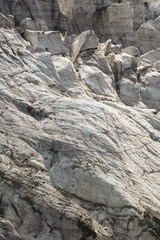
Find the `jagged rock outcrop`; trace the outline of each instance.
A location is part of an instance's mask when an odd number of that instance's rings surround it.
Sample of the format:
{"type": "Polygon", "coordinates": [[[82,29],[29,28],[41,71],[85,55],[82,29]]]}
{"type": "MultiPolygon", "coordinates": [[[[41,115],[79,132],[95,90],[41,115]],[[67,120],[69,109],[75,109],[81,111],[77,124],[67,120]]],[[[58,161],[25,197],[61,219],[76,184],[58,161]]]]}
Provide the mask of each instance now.
{"type": "Polygon", "coordinates": [[[136,45],[139,49],[143,53],[148,51],[152,49],[160,47],[159,37],[160,35],[160,23],[159,19],[160,11],[160,0],[138,0],[134,1],[126,0],[113,0],[109,1],[97,0],[88,1],[64,0],[60,0],[60,8],[61,10],[67,18],[69,22],[73,27],[74,32],[80,33],[81,32],[89,29],[93,29],[100,39],[104,42],[107,38],[111,38],[115,43],[122,43],[123,47],[126,47],[130,45],[136,45]]]}
{"type": "MultiPolygon", "coordinates": [[[[66,199],[58,192],[52,186],[43,161],[44,159],[47,169],[54,158],[54,143],[52,138],[43,128],[40,122],[46,119],[45,115],[49,113],[40,110],[39,99],[47,98],[43,103],[48,103],[45,101],[56,101],[64,95],[59,93],[58,87],[55,83],[61,75],[60,71],[54,70],[54,58],[53,63],[50,55],[43,53],[33,55],[25,48],[29,45],[20,36],[15,34],[14,30],[7,30],[1,29],[1,54],[0,58],[1,74],[1,79],[0,83],[1,87],[1,129],[1,133],[0,182],[0,212],[1,216],[0,223],[0,237],[7,240],[12,239],[59,239],[109,239],[113,232],[105,230],[84,210],[72,202],[66,199]],[[32,107],[33,102],[38,106],[32,107]],[[12,40],[14,36],[14,43],[12,40]]],[[[72,72],[73,66],[68,59],[65,69],[72,72]]],[[[76,85],[73,80],[72,84],[76,92],[76,85]]],[[[66,94],[68,89],[66,89],[61,82],[66,94]]],[[[76,73],[72,73],[75,78],[76,82],[76,73]]],[[[56,63],[55,68],[57,69],[56,63]]],[[[64,67],[64,58],[63,63],[64,67]]]]}
{"type": "Polygon", "coordinates": [[[159,64],[160,60],[158,42],[151,43],[146,39],[139,50],[135,40],[140,28],[148,21],[155,18],[154,25],[158,30],[159,1],[104,1],[100,0],[88,1],[59,0],[60,8],[57,1],[17,1],[1,0],[0,5],[1,18],[0,39],[0,213],[0,239],[9,240],[47,240],[160,240],[160,161],[160,72],[159,64]],[[66,15],[67,19],[65,25],[60,10],[66,15]],[[62,33],[66,26],[69,31],[62,37],[62,33]],[[75,19],[75,14],[80,17],[70,25],[71,21],[75,19]],[[100,43],[103,29],[104,43],[100,43]],[[155,50],[143,54],[147,49],[151,50],[154,46],[155,50]],[[118,36],[123,33],[122,40],[118,36]],[[55,31],[57,27],[61,32],[55,31]],[[86,25],[81,24],[86,20],[86,25]],[[72,30],[76,33],[71,35],[72,30]]]}
{"type": "Polygon", "coordinates": [[[14,0],[16,1],[8,0],[1,0],[0,3],[0,13],[4,14],[5,16],[9,15],[13,15],[15,20],[15,24],[18,25],[23,19],[28,17],[32,19],[33,20],[39,19],[40,20],[44,20],[49,28],[52,29],[54,28],[63,30],[66,29],[66,21],[65,17],[61,12],[59,9],[59,5],[58,0],[44,0],[46,1],[40,0],[14,0]]]}
{"type": "Polygon", "coordinates": [[[79,54],[84,51],[90,50],[94,50],[98,48],[98,40],[94,32],[90,30],[88,31],[86,31],[79,35],[73,42],[71,48],[72,61],[75,62],[79,54]]]}

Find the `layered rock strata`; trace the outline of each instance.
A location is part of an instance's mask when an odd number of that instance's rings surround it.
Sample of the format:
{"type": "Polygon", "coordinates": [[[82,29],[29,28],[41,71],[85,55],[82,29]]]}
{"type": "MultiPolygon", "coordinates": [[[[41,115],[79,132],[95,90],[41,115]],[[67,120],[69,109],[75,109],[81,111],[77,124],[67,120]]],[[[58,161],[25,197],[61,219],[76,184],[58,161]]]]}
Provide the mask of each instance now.
{"type": "MultiPolygon", "coordinates": [[[[60,7],[69,22],[73,20],[73,16],[77,10],[81,18],[77,20],[81,29],[76,29],[74,20],[69,33],[64,36],[54,28],[64,29],[63,21],[64,17],[60,12],[58,5],[52,9],[50,4],[57,4],[56,1],[35,1],[1,1],[0,6],[1,13],[0,44],[0,181],[0,239],[9,240],[21,239],[28,240],[93,240],[158,240],[160,236],[160,174],[160,165],[159,161],[160,151],[160,63],[159,48],[153,50],[146,41],[140,51],[134,46],[125,47],[119,39],[120,28],[124,22],[125,31],[133,25],[130,36],[135,33],[142,24],[150,19],[151,9],[157,18],[159,1],[134,1],[131,8],[128,1],[117,2],[101,1],[67,1],[61,0],[60,7]],[[113,37],[101,43],[96,34],[101,35],[99,23],[104,31],[101,20],[106,18],[105,12],[94,24],[95,10],[103,7],[104,12],[111,9],[109,19],[103,23],[108,24],[108,37],[113,37]],[[78,35],[70,35],[72,30],[82,32],[78,35]],[[119,29],[109,30],[111,23],[119,29]],[[118,23],[114,21],[113,13],[117,14],[118,23]],[[87,17],[86,30],[82,23],[87,17]],[[51,8],[55,14],[55,18],[51,18],[51,8]],[[123,22],[118,16],[123,13],[123,22]],[[131,21],[132,16],[138,16],[131,21]],[[147,49],[151,50],[143,54],[147,49]]],[[[127,39],[126,46],[131,43],[127,39]]]]}
{"type": "Polygon", "coordinates": [[[134,1],[124,0],[110,1],[96,0],[92,1],[60,0],[60,8],[61,10],[67,18],[69,22],[73,27],[73,31],[79,33],[89,29],[93,29],[99,37],[101,41],[105,41],[107,38],[111,38],[115,43],[121,43],[125,47],[132,45],[136,45],[142,53],[146,52],[152,49],[160,47],[159,36],[160,38],[160,27],[159,23],[160,7],[160,1],[148,0],[138,0],[134,1]]]}

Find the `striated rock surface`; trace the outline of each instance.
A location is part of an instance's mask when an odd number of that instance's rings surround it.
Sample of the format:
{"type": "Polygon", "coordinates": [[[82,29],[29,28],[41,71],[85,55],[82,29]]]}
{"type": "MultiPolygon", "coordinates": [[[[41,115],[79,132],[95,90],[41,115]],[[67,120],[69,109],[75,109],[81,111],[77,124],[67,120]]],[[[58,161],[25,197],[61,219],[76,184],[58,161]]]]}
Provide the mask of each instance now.
{"type": "Polygon", "coordinates": [[[44,0],[14,0],[16,1],[8,0],[1,0],[0,3],[0,12],[6,16],[7,15],[13,15],[15,20],[15,24],[18,25],[23,19],[28,17],[32,19],[33,20],[39,19],[40,20],[44,20],[48,26],[48,27],[52,29],[55,28],[60,28],[61,30],[65,29],[66,25],[66,20],[64,15],[60,12],[58,0],[51,0],[53,1],[48,0],[42,1],[44,0]]]}
{"type": "Polygon", "coordinates": [[[111,38],[115,43],[119,43],[123,44],[123,47],[127,47],[130,45],[136,45],[140,51],[144,53],[152,49],[160,47],[159,37],[160,35],[160,22],[159,18],[160,12],[160,0],[136,0],[132,1],[128,0],[113,0],[109,1],[97,0],[88,1],[64,0],[60,0],[60,8],[61,10],[67,18],[69,23],[73,26],[73,31],[79,33],[86,30],[93,29],[101,40],[105,42],[106,38],[111,38]]]}
{"type": "Polygon", "coordinates": [[[143,240],[160,240],[160,111],[160,61],[158,35],[152,42],[149,37],[153,37],[156,28],[159,33],[159,1],[104,1],[100,0],[88,1],[77,1],[71,0],[51,1],[17,1],[1,0],[0,5],[0,144],[0,239],[5,240],[143,240]],[[65,29],[69,29],[66,35],[62,35],[65,29]],[[146,24],[151,24],[154,29],[148,28],[146,24]]]}

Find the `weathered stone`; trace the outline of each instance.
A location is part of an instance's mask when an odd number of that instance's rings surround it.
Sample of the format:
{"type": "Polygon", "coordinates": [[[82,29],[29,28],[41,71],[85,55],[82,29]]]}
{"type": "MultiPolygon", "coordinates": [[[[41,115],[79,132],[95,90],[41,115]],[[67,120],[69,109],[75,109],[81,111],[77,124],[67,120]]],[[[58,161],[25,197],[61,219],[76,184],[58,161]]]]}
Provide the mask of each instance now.
{"type": "Polygon", "coordinates": [[[122,46],[120,45],[116,45],[112,44],[111,39],[110,39],[105,42],[107,43],[100,44],[100,48],[104,53],[105,55],[109,55],[108,54],[113,52],[113,53],[117,54],[121,53],[121,50],[122,46]]]}
{"type": "Polygon", "coordinates": [[[112,85],[112,80],[109,76],[105,75],[102,71],[97,68],[93,66],[88,66],[82,65],[79,70],[80,71],[81,79],[85,81],[86,85],[92,90],[93,90],[93,92],[97,94],[104,95],[116,98],[116,95],[112,85]]]}
{"type": "Polygon", "coordinates": [[[29,0],[25,1],[21,0],[15,1],[5,0],[1,0],[0,3],[0,13],[4,14],[5,16],[9,15],[13,15],[15,19],[16,25],[18,25],[23,19],[28,17],[32,19],[33,20],[37,19],[44,20],[49,28],[54,29],[60,28],[62,30],[66,29],[67,23],[66,25],[66,20],[64,16],[60,11],[59,7],[58,0],[54,0],[52,1],[48,0],[42,1],[44,0],[29,0]]]}
{"type": "Polygon", "coordinates": [[[146,53],[142,55],[141,56],[142,59],[148,60],[153,64],[160,60],[160,48],[153,50],[146,53]]]}
{"type": "Polygon", "coordinates": [[[26,39],[31,43],[33,50],[33,51],[38,52],[43,52],[47,51],[51,52],[52,55],[61,54],[67,54],[67,50],[65,45],[63,41],[60,33],[56,31],[36,31],[26,30],[25,35],[26,39]]]}
{"type": "Polygon", "coordinates": [[[20,29],[23,34],[26,30],[39,31],[48,31],[49,29],[44,20],[42,19],[38,20],[40,19],[33,20],[31,18],[27,18],[23,19],[20,23],[20,29]]]}
{"type": "Polygon", "coordinates": [[[140,56],[140,52],[139,51],[136,47],[132,46],[130,46],[121,50],[123,51],[121,52],[134,56],[135,57],[139,57],[140,56]]]}
{"type": "Polygon", "coordinates": [[[75,64],[74,64],[77,70],[78,70],[81,65],[93,66],[98,68],[99,69],[104,73],[110,76],[113,75],[112,69],[111,68],[105,55],[104,56],[104,52],[98,49],[94,51],[90,51],[82,52],[77,59],[75,64]]]}
{"type": "Polygon", "coordinates": [[[160,32],[155,28],[154,27],[151,23],[147,22],[142,25],[141,26],[137,32],[136,35],[137,40],[137,44],[143,53],[147,52],[149,50],[155,49],[160,47],[160,43],[159,40],[160,36],[160,32]]]}
{"type": "Polygon", "coordinates": [[[61,90],[62,91],[66,92],[66,93],[74,95],[78,97],[79,96],[88,98],[87,94],[88,90],[88,89],[85,85],[79,78],[79,76],[75,70],[73,63],[68,59],[61,56],[56,56],[52,57],[52,62],[55,70],[57,74],[57,77],[56,81],[57,85],[61,90]]]}
{"type": "Polygon", "coordinates": [[[130,69],[134,71],[137,69],[137,62],[136,58],[130,55],[125,53],[117,54],[117,55],[113,53],[112,53],[108,55],[107,58],[112,69],[112,70],[117,77],[121,77],[125,70],[130,69]]]}
{"type": "Polygon", "coordinates": [[[60,8],[61,10],[67,18],[74,32],[80,33],[89,29],[93,29],[99,38],[104,42],[108,39],[111,38],[114,43],[121,43],[125,47],[132,45],[136,45],[140,51],[144,53],[152,49],[159,47],[159,32],[160,26],[159,22],[160,6],[160,1],[148,0],[139,0],[131,1],[127,0],[123,1],[105,1],[101,0],[91,1],[82,1],[70,0],[68,1],[64,0],[60,0],[60,8]]]}
{"type": "Polygon", "coordinates": [[[143,86],[145,86],[141,92],[141,96],[142,100],[147,106],[151,108],[155,108],[160,110],[160,80],[159,82],[160,77],[160,73],[159,73],[155,71],[151,71],[153,72],[147,71],[149,72],[144,73],[143,77],[141,77],[141,80],[143,84],[143,86]]]}
{"type": "Polygon", "coordinates": [[[94,32],[90,30],[85,32],[84,32],[79,35],[72,44],[72,61],[75,62],[79,54],[84,51],[89,50],[94,50],[98,48],[98,40],[94,32]]]}
{"type": "Polygon", "coordinates": [[[160,43],[156,37],[153,43],[148,41],[153,38],[151,31],[153,27],[153,34],[159,34],[159,28],[160,0],[110,1],[94,0],[90,1],[74,0],[59,1],[61,9],[68,18],[64,24],[64,15],[60,13],[57,0],[17,1],[1,0],[0,5],[1,18],[0,41],[0,239],[9,240],[65,240],[157,240],[160,235],[160,165],[159,161],[160,151],[160,96],[159,49],[146,53],[160,43]],[[68,31],[63,38],[58,31],[52,31],[56,28],[62,32],[69,21],[68,31]],[[15,26],[8,24],[8,19],[12,20],[14,15],[15,26]],[[97,35],[104,42],[99,43],[97,35]],[[139,56],[139,51],[147,54],[139,56]],[[145,28],[146,24],[152,27],[145,28]]]}
{"type": "Polygon", "coordinates": [[[154,63],[154,67],[156,68],[159,73],[160,71],[160,61],[158,61],[154,63]]]}
{"type": "Polygon", "coordinates": [[[4,16],[4,15],[0,13],[0,27],[5,28],[13,28],[14,26],[14,21],[13,16],[9,15],[10,16],[4,16]]]}

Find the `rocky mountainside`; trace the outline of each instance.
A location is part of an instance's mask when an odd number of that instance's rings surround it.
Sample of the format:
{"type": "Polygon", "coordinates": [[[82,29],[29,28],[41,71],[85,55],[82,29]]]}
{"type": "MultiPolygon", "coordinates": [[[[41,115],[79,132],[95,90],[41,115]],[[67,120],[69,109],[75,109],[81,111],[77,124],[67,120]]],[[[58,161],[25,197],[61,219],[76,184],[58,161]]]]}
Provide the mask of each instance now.
{"type": "Polygon", "coordinates": [[[105,0],[51,0],[0,0],[0,137],[0,240],[160,240],[160,61],[160,1],[150,0],[105,0]]]}
{"type": "Polygon", "coordinates": [[[131,45],[135,45],[141,50],[141,54],[153,49],[160,47],[160,5],[160,1],[158,0],[95,0],[60,0],[60,8],[63,13],[67,16],[68,21],[72,27],[73,31],[74,32],[78,33],[92,28],[100,39],[105,42],[107,38],[111,38],[115,43],[119,43],[126,47],[131,45]]]}

